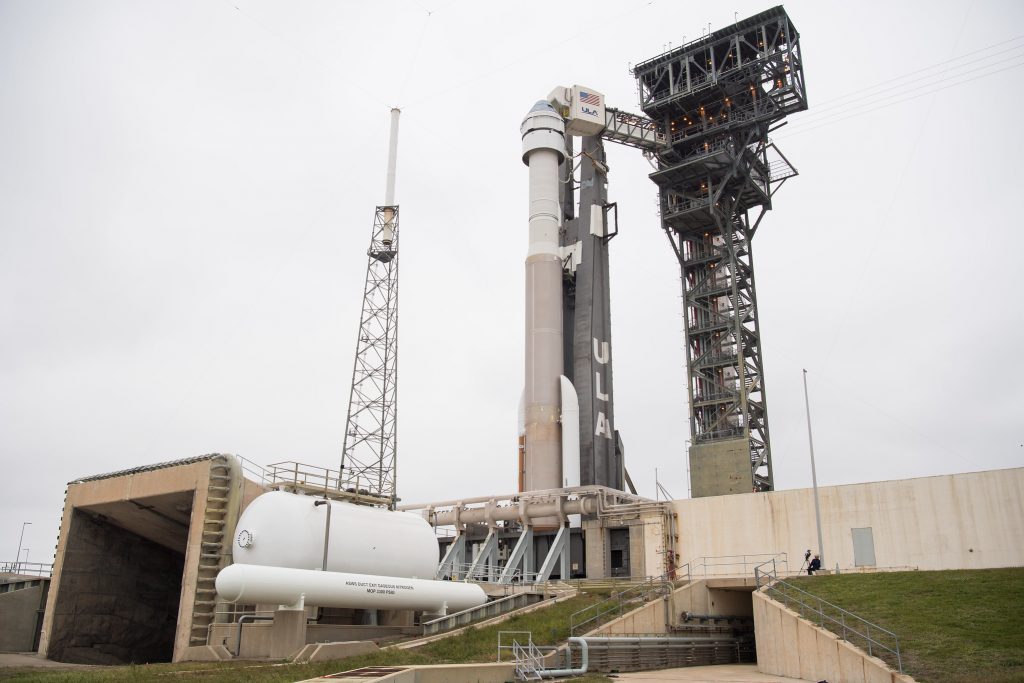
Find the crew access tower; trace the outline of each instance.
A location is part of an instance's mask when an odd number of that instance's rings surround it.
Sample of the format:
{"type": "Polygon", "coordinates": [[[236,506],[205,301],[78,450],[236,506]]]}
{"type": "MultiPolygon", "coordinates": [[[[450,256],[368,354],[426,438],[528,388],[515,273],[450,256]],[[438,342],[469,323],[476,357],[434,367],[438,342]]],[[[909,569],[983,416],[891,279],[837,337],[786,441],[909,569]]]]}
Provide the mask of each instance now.
{"type": "Polygon", "coordinates": [[[661,222],[681,267],[684,300],[691,444],[689,451],[692,497],[754,491],[768,491],[774,488],[751,241],[781,184],[797,173],[769,137],[788,115],[808,108],[798,33],[781,5],[636,65],[633,70],[638,83],[642,110],[664,134],[664,142],[654,149],[658,170],[649,177],[659,186],[661,222]]]}

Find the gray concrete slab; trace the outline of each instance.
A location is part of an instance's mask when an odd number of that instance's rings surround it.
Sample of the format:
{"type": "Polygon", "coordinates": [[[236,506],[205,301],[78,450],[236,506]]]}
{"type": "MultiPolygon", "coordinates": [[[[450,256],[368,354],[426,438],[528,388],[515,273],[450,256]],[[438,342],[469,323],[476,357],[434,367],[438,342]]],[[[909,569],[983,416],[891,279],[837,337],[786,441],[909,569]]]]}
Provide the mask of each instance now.
{"type": "Polygon", "coordinates": [[[20,667],[29,668],[63,669],[82,669],[103,668],[98,666],[59,662],[46,659],[33,652],[26,653],[0,653],[0,669],[5,668],[16,668],[20,667]]]}
{"type": "Polygon", "coordinates": [[[725,665],[706,666],[616,674],[616,680],[642,681],[649,683],[677,683],[681,682],[696,683],[805,683],[804,679],[799,679],[760,673],[754,664],[725,665]]]}

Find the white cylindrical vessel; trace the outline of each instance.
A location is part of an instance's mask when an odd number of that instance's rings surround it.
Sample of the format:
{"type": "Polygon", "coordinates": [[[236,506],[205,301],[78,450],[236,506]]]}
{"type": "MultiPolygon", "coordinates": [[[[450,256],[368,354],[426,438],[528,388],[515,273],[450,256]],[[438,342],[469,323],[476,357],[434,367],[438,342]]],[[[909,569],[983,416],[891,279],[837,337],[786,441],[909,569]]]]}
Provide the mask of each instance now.
{"type": "Polygon", "coordinates": [[[527,114],[521,125],[523,160],[529,167],[529,245],[526,263],[525,406],[525,471],[523,489],[527,491],[560,488],[562,484],[562,469],[560,421],[560,378],[563,374],[562,267],[558,243],[562,212],[559,196],[559,163],[565,159],[564,121],[548,102],[540,101],[527,114]]]}
{"type": "Polygon", "coordinates": [[[327,571],[426,579],[435,577],[439,561],[438,543],[432,527],[419,515],[333,501],[326,503],[321,499],[274,490],[258,497],[241,513],[233,542],[233,555],[235,563],[311,570],[322,569],[328,506],[331,511],[327,564],[327,571]]]}
{"type": "Polygon", "coordinates": [[[216,591],[222,599],[230,603],[296,605],[302,600],[306,604],[324,607],[394,610],[419,610],[433,612],[456,612],[483,604],[487,599],[483,590],[476,584],[348,573],[330,572],[279,567],[233,564],[221,570],[216,579],[216,591]]]}

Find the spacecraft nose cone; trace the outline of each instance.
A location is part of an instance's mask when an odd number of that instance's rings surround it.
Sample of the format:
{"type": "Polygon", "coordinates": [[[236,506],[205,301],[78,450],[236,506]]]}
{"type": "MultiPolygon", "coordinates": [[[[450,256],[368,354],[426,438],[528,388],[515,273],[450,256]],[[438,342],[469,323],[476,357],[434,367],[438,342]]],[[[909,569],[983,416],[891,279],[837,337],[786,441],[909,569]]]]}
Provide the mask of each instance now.
{"type": "Polygon", "coordinates": [[[533,106],[530,110],[530,113],[541,111],[549,111],[554,112],[555,110],[553,106],[548,101],[542,100],[538,100],[533,106]]]}

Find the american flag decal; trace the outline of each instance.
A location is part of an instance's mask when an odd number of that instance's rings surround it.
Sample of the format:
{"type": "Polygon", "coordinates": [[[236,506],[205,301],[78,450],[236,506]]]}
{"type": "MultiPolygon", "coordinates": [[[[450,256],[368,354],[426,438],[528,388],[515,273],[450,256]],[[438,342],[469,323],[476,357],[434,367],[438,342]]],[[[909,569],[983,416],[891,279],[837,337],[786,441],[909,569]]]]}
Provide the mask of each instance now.
{"type": "Polygon", "coordinates": [[[596,106],[600,106],[600,96],[596,94],[583,91],[580,91],[580,100],[582,103],[596,106]]]}

